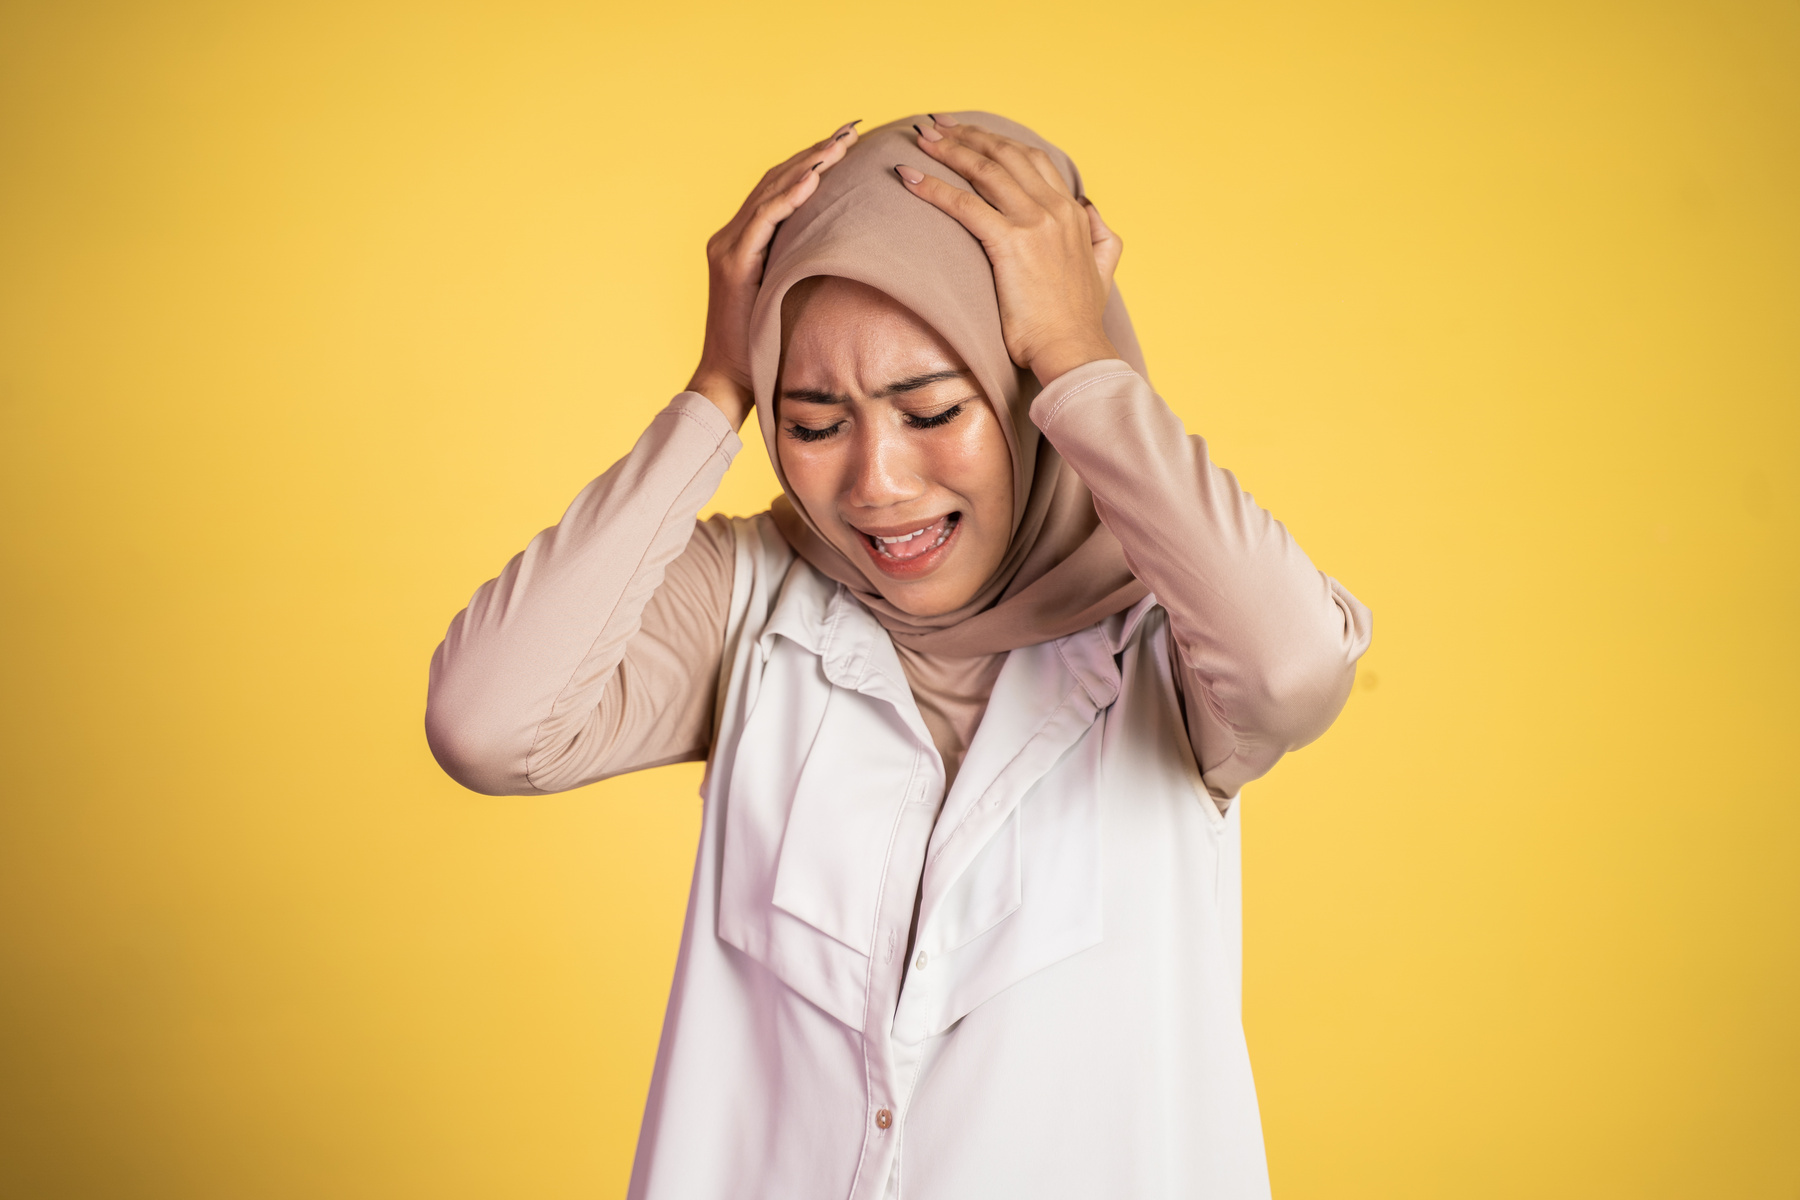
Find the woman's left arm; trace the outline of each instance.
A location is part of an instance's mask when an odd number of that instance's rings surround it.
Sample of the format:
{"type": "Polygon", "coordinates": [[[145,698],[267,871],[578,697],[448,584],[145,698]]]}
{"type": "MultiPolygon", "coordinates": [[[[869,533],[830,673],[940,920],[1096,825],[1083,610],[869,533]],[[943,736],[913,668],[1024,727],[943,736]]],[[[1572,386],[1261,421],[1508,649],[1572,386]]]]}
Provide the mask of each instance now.
{"type": "Polygon", "coordinates": [[[1116,351],[1101,320],[1122,246],[1091,205],[1074,197],[1047,154],[974,126],[941,121],[918,138],[921,149],[971,182],[975,195],[908,168],[898,171],[908,189],[955,217],[981,241],[993,263],[1008,351],[1045,386],[1031,408],[1031,417],[1092,491],[1100,518],[1121,542],[1127,561],[1167,610],[1177,646],[1191,740],[1210,792],[1223,801],[1285,754],[1321,735],[1348,698],[1357,660],[1370,643],[1371,615],[1348,591],[1315,568],[1285,528],[1211,461],[1203,438],[1188,436],[1179,418],[1116,351]]]}
{"type": "Polygon", "coordinates": [[[1127,363],[1114,359],[1087,363],[1056,378],[1034,401],[1030,415],[1091,490],[1102,522],[1118,537],[1134,573],[1149,586],[1168,613],[1178,649],[1190,736],[1209,791],[1221,801],[1269,770],[1282,755],[1322,735],[1350,695],[1356,661],[1370,644],[1371,613],[1342,586],[1316,569],[1285,527],[1241,488],[1231,472],[1212,464],[1204,438],[1188,436],[1180,419],[1127,363]]]}

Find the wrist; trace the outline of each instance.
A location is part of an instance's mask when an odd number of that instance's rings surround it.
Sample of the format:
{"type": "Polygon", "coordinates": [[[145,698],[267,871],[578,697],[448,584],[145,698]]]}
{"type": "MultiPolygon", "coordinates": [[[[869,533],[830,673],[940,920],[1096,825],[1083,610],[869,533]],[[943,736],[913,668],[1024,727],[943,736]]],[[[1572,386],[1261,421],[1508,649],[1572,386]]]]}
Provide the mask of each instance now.
{"type": "Polygon", "coordinates": [[[735,430],[740,427],[754,406],[754,395],[749,386],[728,373],[703,362],[688,383],[686,390],[700,394],[718,408],[735,430]]]}
{"type": "Polygon", "coordinates": [[[1103,332],[1095,331],[1090,333],[1051,340],[1029,360],[1029,366],[1041,385],[1047,387],[1056,378],[1087,363],[1119,358],[1118,351],[1103,332]]]}

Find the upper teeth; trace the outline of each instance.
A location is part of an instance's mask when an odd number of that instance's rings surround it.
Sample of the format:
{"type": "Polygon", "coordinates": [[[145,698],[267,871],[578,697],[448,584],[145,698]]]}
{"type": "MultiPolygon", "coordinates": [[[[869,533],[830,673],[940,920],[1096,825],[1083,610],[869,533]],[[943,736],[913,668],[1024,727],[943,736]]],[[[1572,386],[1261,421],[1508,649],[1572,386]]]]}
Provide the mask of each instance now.
{"type": "Polygon", "coordinates": [[[890,545],[908,541],[927,532],[931,526],[927,526],[906,534],[890,537],[875,535],[880,542],[890,545]]]}

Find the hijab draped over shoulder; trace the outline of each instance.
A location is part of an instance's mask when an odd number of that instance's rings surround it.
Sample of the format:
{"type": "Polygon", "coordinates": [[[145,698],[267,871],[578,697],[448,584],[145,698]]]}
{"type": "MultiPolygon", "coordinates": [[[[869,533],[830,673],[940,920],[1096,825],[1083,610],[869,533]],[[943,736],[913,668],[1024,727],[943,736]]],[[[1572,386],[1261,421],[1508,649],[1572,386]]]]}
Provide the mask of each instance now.
{"type": "MultiPolygon", "coordinates": [[[[917,653],[953,657],[988,655],[1065,636],[1136,603],[1148,590],[1132,575],[1117,539],[1099,522],[1089,491],[1030,420],[1029,406],[1039,390],[1035,377],[1012,362],[1005,347],[992,268],[984,248],[959,222],[905,190],[892,168],[901,163],[971,191],[965,179],[918,151],[912,130],[931,116],[904,117],[863,135],[776,234],[751,320],[751,371],[761,430],[784,493],[772,506],[777,525],[799,555],[827,576],[850,588],[900,645],[917,653]],[[882,597],[865,566],[846,558],[826,540],[796,497],[780,465],[776,395],[782,357],[782,300],[792,287],[814,276],[839,276],[876,288],[908,308],[941,334],[969,368],[1005,430],[1014,472],[1013,536],[998,569],[965,606],[931,618],[908,615],[882,597]]],[[[1047,151],[1076,197],[1083,195],[1079,173],[1067,155],[1023,126],[991,114],[961,111],[953,116],[1047,151]]],[[[1141,350],[1116,286],[1104,313],[1104,328],[1123,359],[1143,374],[1141,350]]]]}

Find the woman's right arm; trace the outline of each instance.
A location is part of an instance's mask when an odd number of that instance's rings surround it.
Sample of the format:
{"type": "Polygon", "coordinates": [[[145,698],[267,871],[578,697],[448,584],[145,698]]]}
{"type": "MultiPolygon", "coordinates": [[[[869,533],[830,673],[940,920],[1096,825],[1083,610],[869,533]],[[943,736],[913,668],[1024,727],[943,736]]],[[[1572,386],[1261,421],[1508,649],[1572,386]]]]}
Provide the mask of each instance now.
{"type": "Polygon", "coordinates": [[[717,407],[691,391],[676,397],[653,421],[629,454],[581,491],[557,525],[538,534],[455,618],[431,662],[426,719],[427,740],[439,764],[462,785],[487,794],[539,794],[565,790],[627,771],[705,756],[732,577],[733,545],[723,520],[696,525],[696,513],[713,493],[741,442],[717,407]]]}
{"type": "Polygon", "coordinates": [[[432,659],[426,721],[428,743],[446,773],[473,790],[490,794],[535,794],[565,790],[628,771],[706,756],[736,552],[728,525],[720,519],[696,525],[696,512],[713,494],[740,443],[735,432],[753,405],[748,370],[748,322],[774,230],[816,190],[820,173],[834,165],[857,139],[852,121],[764,174],[731,221],[708,241],[709,295],[703,354],[688,388],[657,416],[629,454],[582,491],[556,526],[544,531],[459,613],[432,659]]]}

